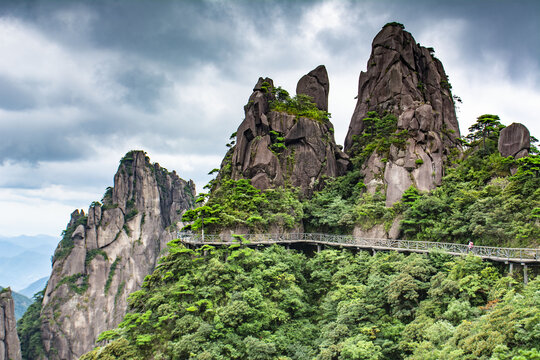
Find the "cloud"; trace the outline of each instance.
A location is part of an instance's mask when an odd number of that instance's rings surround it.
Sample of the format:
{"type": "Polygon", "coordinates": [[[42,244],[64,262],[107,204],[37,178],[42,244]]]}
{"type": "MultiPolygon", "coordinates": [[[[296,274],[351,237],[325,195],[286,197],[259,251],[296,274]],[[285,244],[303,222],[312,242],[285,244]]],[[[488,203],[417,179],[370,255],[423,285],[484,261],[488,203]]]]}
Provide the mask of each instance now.
{"type": "Polygon", "coordinates": [[[373,38],[387,21],[400,21],[423,46],[433,46],[444,65],[456,94],[464,100],[459,116],[462,134],[480,113],[497,113],[505,124],[515,121],[524,122],[538,138],[540,131],[532,116],[539,113],[540,1],[494,2],[482,0],[449,2],[420,0],[405,3],[401,1],[224,1],[75,1],[39,0],[28,2],[5,0],[0,3],[0,148],[0,219],[7,213],[4,225],[17,234],[16,227],[32,228],[33,233],[60,233],[72,208],[86,208],[91,201],[100,199],[106,186],[110,186],[120,158],[131,149],[145,149],[152,160],[171,170],[176,170],[183,179],[195,179],[199,190],[209,180],[208,171],[219,166],[226,149],[224,145],[243,119],[243,108],[259,76],[268,76],[293,94],[298,79],[319,64],[326,64],[330,77],[329,104],[337,142],[342,144],[355,106],[359,73],[366,68],[373,38]],[[48,224],[56,224],[55,232],[39,218],[39,211],[45,211],[48,224]],[[13,214],[25,219],[25,214],[36,222],[21,225],[13,214]]]}

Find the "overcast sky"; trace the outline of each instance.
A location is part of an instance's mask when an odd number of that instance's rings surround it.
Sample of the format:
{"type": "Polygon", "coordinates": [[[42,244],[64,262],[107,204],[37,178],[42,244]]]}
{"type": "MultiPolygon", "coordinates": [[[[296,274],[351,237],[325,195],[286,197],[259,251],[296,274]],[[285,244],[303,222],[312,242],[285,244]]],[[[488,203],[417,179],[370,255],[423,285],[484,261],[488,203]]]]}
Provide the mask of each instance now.
{"type": "Polygon", "coordinates": [[[489,113],[498,114],[504,124],[523,122],[536,137],[540,137],[540,1],[204,1],[13,1],[1,0],[0,10],[0,235],[39,234],[59,235],[74,208],[86,208],[94,200],[100,200],[106,187],[111,186],[120,158],[131,149],[144,149],[153,161],[196,182],[199,191],[210,178],[206,174],[221,163],[229,137],[243,120],[243,108],[259,76],[267,76],[292,93],[299,78],[319,64],[326,65],[330,79],[329,107],[336,130],[336,141],[342,144],[355,106],[359,73],[366,68],[373,38],[388,21],[399,21],[424,46],[434,48],[448,75],[455,94],[462,98],[458,116],[463,135],[479,115],[489,113]]]}

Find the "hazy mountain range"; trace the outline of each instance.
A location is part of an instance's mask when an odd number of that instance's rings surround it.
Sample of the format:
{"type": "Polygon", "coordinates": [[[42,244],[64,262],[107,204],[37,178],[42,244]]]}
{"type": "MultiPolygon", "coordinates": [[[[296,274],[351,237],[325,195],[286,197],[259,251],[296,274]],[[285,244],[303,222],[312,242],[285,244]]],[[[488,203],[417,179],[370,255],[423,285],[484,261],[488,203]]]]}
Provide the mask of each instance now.
{"type": "Polygon", "coordinates": [[[10,237],[0,236],[0,286],[9,287],[31,298],[35,292],[42,290],[51,271],[51,259],[58,242],[58,238],[46,235],[27,236],[23,235],[22,236],[10,237]],[[36,285],[41,286],[41,288],[37,289],[36,285]]]}

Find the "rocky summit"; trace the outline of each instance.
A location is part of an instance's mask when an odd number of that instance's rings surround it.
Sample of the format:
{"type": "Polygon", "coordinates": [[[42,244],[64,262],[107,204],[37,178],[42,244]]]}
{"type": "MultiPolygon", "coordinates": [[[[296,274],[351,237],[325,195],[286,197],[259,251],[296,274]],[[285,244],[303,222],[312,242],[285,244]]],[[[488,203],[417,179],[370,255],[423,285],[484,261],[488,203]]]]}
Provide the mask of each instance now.
{"type": "Polygon", "coordinates": [[[156,164],[151,164],[144,151],[131,151],[123,158],[114,179],[114,186],[107,189],[102,201],[92,203],[87,214],[78,210],[74,211],[54,256],[52,273],[43,298],[42,321],[41,329],[44,348],[49,359],[75,359],[93,348],[99,334],[104,331],[116,327],[127,311],[127,295],[140,288],[145,277],[152,272],[167,242],[174,238],[183,212],[194,205],[195,187],[193,183],[182,180],[174,171],[170,172],[156,164]]]}
{"type": "Polygon", "coordinates": [[[8,288],[0,290],[0,360],[21,360],[21,352],[19,340],[17,333],[13,299],[11,289],[8,288]]]}
{"type": "Polygon", "coordinates": [[[345,151],[353,156],[356,139],[366,133],[366,124],[364,120],[370,112],[375,112],[382,117],[390,114],[397,118],[397,131],[401,133],[406,140],[401,146],[392,144],[388,153],[374,152],[364,164],[362,170],[368,191],[373,192],[378,190],[385,191],[387,207],[401,199],[403,192],[413,185],[420,191],[428,191],[440,184],[443,174],[443,164],[460,135],[450,84],[441,63],[434,55],[434,50],[418,45],[411,34],[403,29],[403,25],[396,23],[389,23],[376,36],[373,41],[371,54],[367,66],[367,71],[360,73],[357,104],[353,114],[345,141],[345,151]]]}
{"type": "Polygon", "coordinates": [[[222,171],[228,171],[230,165],[232,179],[250,179],[254,187],[262,190],[287,185],[298,187],[302,196],[308,196],[323,186],[321,179],[335,177],[343,174],[349,165],[348,156],[339,148],[334,139],[333,126],[326,115],[329,86],[328,75],[324,66],[320,66],[300,79],[297,87],[298,97],[292,99],[281,89],[275,89],[272,79],[266,78],[259,79],[245,108],[245,118],[236,132],[236,145],[227,155],[222,165],[222,171]],[[314,109],[304,110],[312,105],[314,109]]]}
{"type": "Polygon", "coordinates": [[[328,111],[329,80],[325,65],[320,65],[302,77],[298,82],[296,89],[296,94],[304,94],[310,96],[319,109],[324,111],[328,111]]]}

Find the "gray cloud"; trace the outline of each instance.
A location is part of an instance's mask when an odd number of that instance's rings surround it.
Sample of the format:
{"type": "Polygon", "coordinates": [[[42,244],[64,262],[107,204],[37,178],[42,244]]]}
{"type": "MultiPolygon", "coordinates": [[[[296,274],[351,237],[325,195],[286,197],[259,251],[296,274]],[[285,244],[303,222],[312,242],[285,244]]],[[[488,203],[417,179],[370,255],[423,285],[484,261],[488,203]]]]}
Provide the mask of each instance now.
{"type": "Polygon", "coordinates": [[[11,79],[0,75],[0,108],[12,111],[18,111],[33,108],[37,105],[37,102],[30,86],[14,81],[11,79]]]}
{"type": "Polygon", "coordinates": [[[420,0],[405,2],[396,0],[378,1],[117,1],[3,0],[0,6],[0,63],[0,189],[38,189],[56,185],[77,194],[78,189],[85,189],[81,199],[99,199],[105,187],[110,185],[120,157],[130,149],[146,149],[153,160],[187,178],[195,178],[200,190],[209,177],[205,174],[219,163],[226,150],[224,145],[243,119],[243,108],[259,76],[269,76],[293,94],[298,78],[319,64],[327,65],[331,81],[330,102],[337,142],[342,143],[354,106],[359,72],[365,69],[372,39],[387,21],[401,21],[423,46],[433,46],[443,62],[457,93],[464,98],[462,132],[482,112],[504,113],[503,122],[524,121],[538,138],[540,130],[525,115],[539,113],[540,1],[446,1],[420,0]]]}

